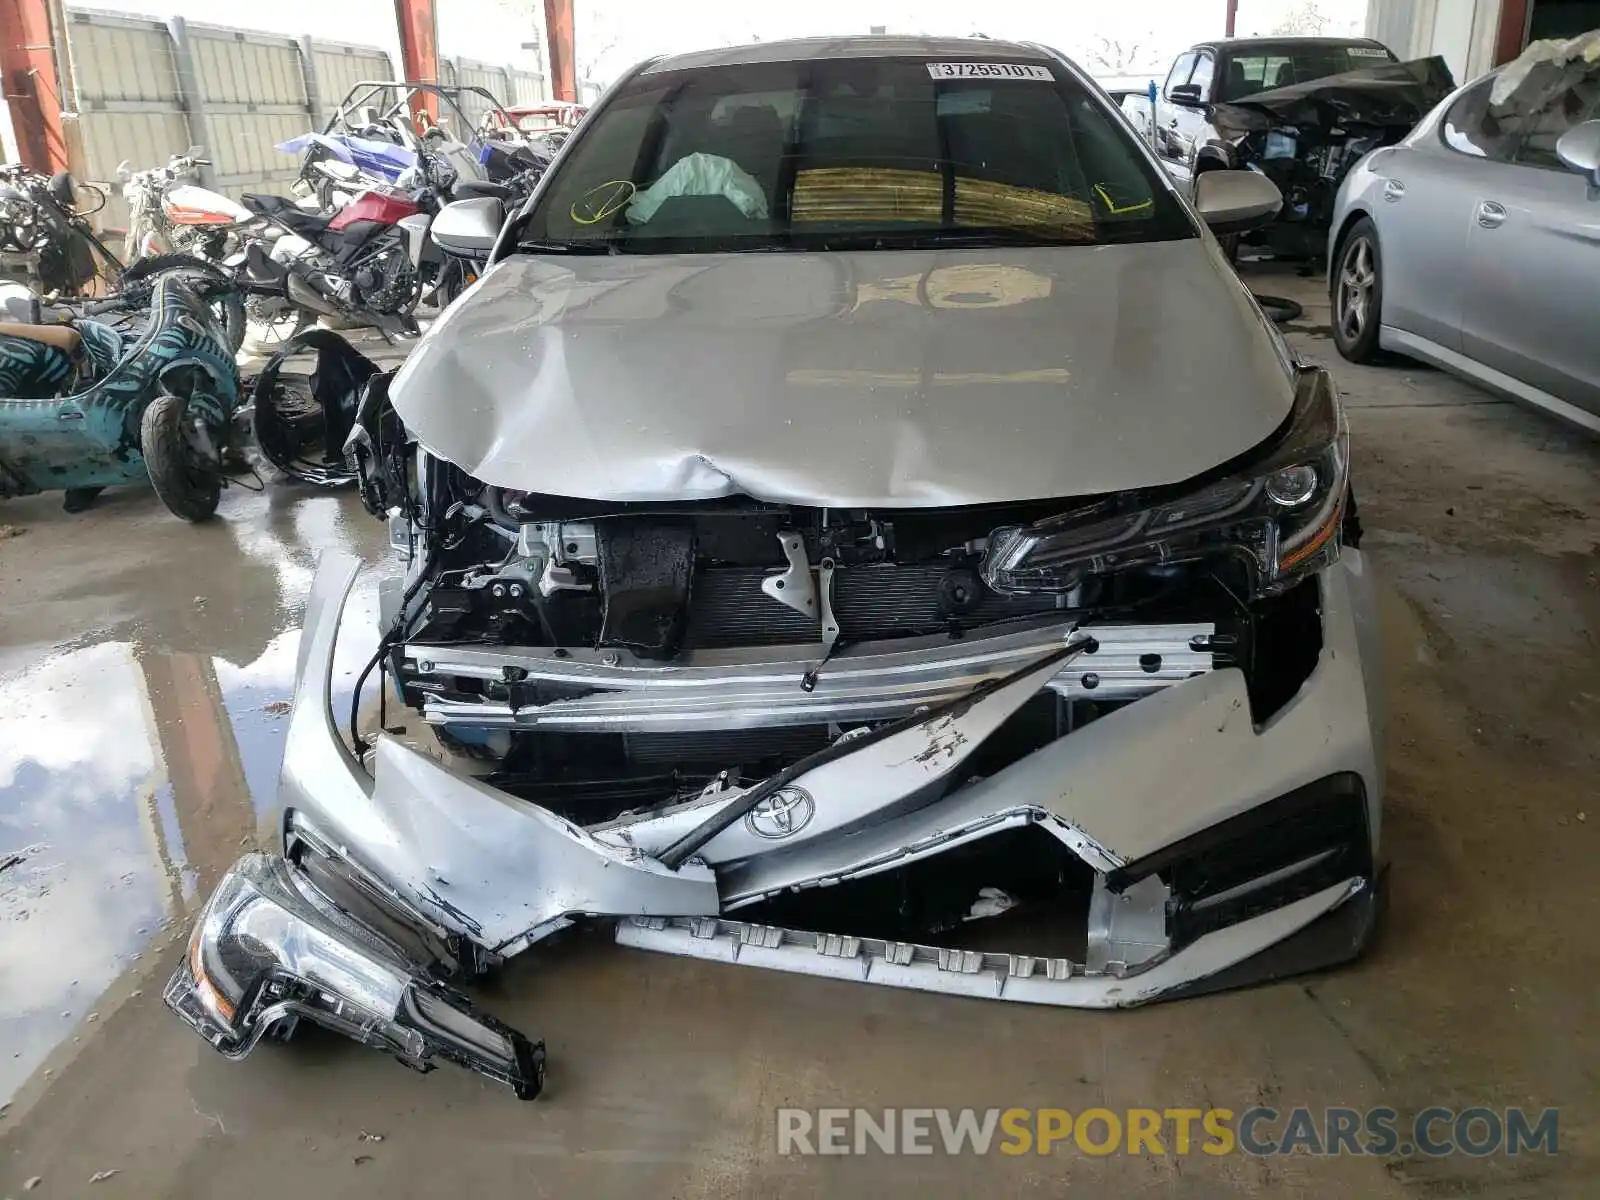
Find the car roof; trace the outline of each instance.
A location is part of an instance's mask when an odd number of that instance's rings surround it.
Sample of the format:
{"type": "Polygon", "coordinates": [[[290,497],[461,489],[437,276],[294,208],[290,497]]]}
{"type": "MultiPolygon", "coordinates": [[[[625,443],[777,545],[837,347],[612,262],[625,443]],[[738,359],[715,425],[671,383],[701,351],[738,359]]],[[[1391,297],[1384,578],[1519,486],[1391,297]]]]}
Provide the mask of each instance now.
{"type": "Polygon", "coordinates": [[[765,42],[686,53],[652,60],[641,69],[641,74],[752,64],[857,57],[935,57],[1003,59],[1009,61],[1052,62],[1052,55],[1038,46],[981,38],[958,38],[888,35],[865,35],[861,36],[804,38],[765,42]]]}
{"type": "Polygon", "coordinates": [[[1210,49],[1214,50],[1223,49],[1231,51],[1243,50],[1247,51],[1264,47],[1299,46],[1318,47],[1368,46],[1385,50],[1386,53],[1393,53],[1382,43],[1372,38],[1352,37],[1269,36],[1265,37],[1222,39],[1197,43],[1190,50],[1210,49]]]}

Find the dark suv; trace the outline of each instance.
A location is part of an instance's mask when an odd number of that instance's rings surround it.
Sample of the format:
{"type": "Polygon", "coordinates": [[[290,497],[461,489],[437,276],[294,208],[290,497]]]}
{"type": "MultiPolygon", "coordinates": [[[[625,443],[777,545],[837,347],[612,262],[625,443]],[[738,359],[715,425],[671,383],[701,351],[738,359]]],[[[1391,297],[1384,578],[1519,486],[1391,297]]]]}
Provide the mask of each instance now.
{"type": "Polygon", "coordinates": [[[1289,86],[1398,60],[1383,44],[1367,39],[1299,38],[1231,39],[1199,44],[1177,57],[1161,91],[1155,125],[1157,149],[1180,186],[1191,187],[1193,176],[1209,167],[1231,167],[1224,148],[1226,140],[1212,122],[1212,107],[1289,86]]]}

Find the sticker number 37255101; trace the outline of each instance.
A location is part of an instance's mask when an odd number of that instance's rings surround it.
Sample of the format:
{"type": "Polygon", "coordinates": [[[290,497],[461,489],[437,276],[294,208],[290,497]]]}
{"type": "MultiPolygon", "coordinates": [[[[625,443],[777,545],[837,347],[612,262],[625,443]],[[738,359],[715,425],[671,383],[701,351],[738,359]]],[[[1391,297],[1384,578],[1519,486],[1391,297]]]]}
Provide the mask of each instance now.
{"type": "Polygon", "coordinates": [[[1054,81],[1050,70],[1042,65],[1028,64],[974,62],[927,63],[930,76],[935,79],[954,79],[973,78],[1054,81]]]}

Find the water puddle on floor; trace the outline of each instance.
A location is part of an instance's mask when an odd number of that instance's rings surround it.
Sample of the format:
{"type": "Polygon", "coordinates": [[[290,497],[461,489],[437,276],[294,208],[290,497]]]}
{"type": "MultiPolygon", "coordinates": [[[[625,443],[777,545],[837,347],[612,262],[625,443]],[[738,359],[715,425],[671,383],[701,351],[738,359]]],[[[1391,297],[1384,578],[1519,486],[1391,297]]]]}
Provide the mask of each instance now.
{"type": "Polygon", "coordinates": [[[346,712],[355,678],[376,644],[378,580],[401,565],[381,549],[381,527],[348,529],[348,520],[367,521],[345,497],[313,497],[270,518],[235,522],[236,562],[207,564],[191,578],[155,584],[133,620],[96,635],[63,629],[63,644],[8,650],[0,667],[0,1104],[6,1101],[58,1044],[84,1034],[98,998],[121,973],[138,963],[162,934],[180,935],[197,900],[270,822],[288,717],[304,603],[317,550],[330,546],[355,547],[368,564],[345,612],[335,671],[336,703],[346,712]]]}

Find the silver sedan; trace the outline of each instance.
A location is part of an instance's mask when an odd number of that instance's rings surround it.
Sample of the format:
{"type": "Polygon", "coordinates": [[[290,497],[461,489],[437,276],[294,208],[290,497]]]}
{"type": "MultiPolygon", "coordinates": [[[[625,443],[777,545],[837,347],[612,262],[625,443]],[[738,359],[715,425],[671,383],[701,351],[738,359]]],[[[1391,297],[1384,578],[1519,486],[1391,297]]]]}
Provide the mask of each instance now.
{"type": "Polygon", "coordinates": [[[1347,360],[1373,362],[1386,351],[1401,352],[1471,379],[1492,390],[1600,433],[1600,339],[1595,338],[1595,313],[1600,310],[1600,61],[1548,51],[1543,58],[1520,60],[1456,91],[1395,146],[1373,152],[1345,179],[1336,207],[1328,270],[1336,344],[1347,360]]]}

